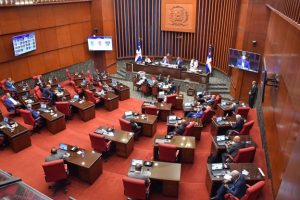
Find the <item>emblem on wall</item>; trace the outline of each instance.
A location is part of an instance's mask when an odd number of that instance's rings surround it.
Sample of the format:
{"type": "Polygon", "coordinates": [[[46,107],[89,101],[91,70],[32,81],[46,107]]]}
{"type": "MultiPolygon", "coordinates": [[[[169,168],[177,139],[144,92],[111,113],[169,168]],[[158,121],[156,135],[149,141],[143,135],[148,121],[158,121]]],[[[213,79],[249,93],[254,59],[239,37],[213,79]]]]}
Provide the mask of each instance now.
{"type": "Polygon", "coordinates": [[[175,6],[171,8],[169,12],[169,24],[173,25],[174,26],[178,26],[180,27],[189,25],[187,24],[189,15],[187,10],[184,7],[180,6],[175,6]]]}

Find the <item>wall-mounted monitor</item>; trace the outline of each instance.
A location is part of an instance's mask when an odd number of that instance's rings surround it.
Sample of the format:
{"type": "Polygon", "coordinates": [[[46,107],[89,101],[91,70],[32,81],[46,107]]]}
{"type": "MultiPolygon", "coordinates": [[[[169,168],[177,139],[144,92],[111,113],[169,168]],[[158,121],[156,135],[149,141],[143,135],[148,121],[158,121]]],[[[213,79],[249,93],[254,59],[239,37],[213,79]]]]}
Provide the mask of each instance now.
{"type": "Polygon", "coordinates": [[[260,59],[261,55],[256,53],[249,52],[230,48],[229,51],[229,66],[257,73],[259,72],[260,59]]]}
{"type": "Polygon", "coordinates": [[[14,50],[15,57],[20,55],[31,51],[36,50],[36,46],[35,33],[33,32],[29,33],[28,33],[12,37],[13,44],[14,50]]]}
{"type": "Polygon", "coordinates": [[[112,40],[112,36],[90,36],[92,37],[88,37],[88,45],[89,51],[112,51],[113,49],[112,40]]]}

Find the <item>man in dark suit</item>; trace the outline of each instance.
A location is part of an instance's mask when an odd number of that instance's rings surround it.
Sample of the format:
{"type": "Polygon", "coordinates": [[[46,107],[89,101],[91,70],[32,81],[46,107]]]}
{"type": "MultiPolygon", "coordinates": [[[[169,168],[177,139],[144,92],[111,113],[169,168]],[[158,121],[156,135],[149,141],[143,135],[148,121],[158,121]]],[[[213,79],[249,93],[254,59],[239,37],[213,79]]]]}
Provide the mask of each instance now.
{"type": "Polygon", "coordinates": [[[51,155],[47,157],[46,156],[45,162],[53,161],[56,160],[63,159],[64,157],[65,151],[61,150],[57,150],[54,146],[52,149],[51,147],[51,155]]]}
{"type": "Polygon", "coordinates": [[[54,94],[51,90],[51,85],[47,85],[43,90],[43,97],[48,100],[50,105],[53,105],[54,103],[54,98],[55,98],[54,94]]]}
{"type": "Polygon", "coordinates": [[[131,171],[128,173],[128,177],[144,180],[145,180],[145,184],[148,186],[150,184],[150,180],[149,178],[151,174],[151,172],[147,171],[143,171],[142,173],[142,165],[138,163],[135,166],[135,171],[131,171]]]}
{"type": "Polygon", "coordinates": [[[227,135],[229,135],[233,134],[233,131],[240,132],[242,129],[244,124],[244,120],[241,115],[237,114],[236,117],[236,122],[234,123],[230,122],[231,126],[231,129],[227,131],[227,135]]]}
{"type": "Polygon", "coordinates": [[[227,153],[223,153],[222,156],[222,162],[225,163],[226,163],[226,160],[228,156],[229,155],[233,157],[235,157],[237,154],[239,149],[243,148],[244,146],[244,145],[241,141],[240,136],[234,136],[234,137],[231,142],[225,144],[227,153]]]}
{"type": "Polygon", "coordinates": [[[186,126],[190,123],[188,123],[184,120],[182,120],[181,125],[176,124],[175,126],[176,126],[174,131],[167,133],[170,135],[183,135],[184,131],[185,133],[186,126]]]}
{"type": "Polygon", "coordinates": [[[255,103],[258,91],[258,88],[255,80],[254,82],[253,80],[251,90],[249,92],[249,105],[252,109],[253,108],[255,103]]]}
{"type": "Polygon", "coordinates": [[[136,141],[141,133],[142,129],[142,127],[135,122],[134,119],[131,119],[130,122],[131,129],[134,133],[134,138],[136,141]]]}
{"type": "Polygon", "coordinates": [[[20,102],[19,102],[12,97],[11,97],[10,93],[6,93],[6,97],[4,101],[4,104],[7,109],[8,112],[15,113],[16,115],[16,108],[21,107],[21,106],[20,102]]]}
{"type": "Polygon", "coordinates": [[[238,198],[240,198],[244,196],[246,192],[247,188],[245,179],[244,175],[239,173],[237,170],[233,170],[230,174],[231,178],[231,180],[224,180],[224,182],[218,190],[217,193],[218,194],[210,199],[213,200],[223,200],[225,194],[231,194],[238,198]]]}

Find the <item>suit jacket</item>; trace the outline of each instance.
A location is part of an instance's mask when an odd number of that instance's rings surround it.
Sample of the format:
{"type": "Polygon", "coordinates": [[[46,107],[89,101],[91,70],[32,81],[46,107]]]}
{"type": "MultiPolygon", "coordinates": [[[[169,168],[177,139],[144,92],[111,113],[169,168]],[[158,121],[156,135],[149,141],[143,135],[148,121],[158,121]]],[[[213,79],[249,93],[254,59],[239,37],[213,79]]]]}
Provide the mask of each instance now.
{"type": "Polygon", "coordinates": [[[13,102],[8,98],[7,97],[4,101],[4,103],[6,107],[9,112],[14,112],[15,110],[15,106],[13,102]]]}
{"type": "Polygon", "coordinates": [[[5,82],[5,87],[10,91],[15,91],[16,89],[13,84],[13,83],[7,80],[5,82]]]}
{"type": "Polygon", "coordinates": [[[236,66],[238,67],[247,68],[245,69],[250,69],[250,64],[248,60],[244,60],[241,58],[237,60],[236,66]],[[244,67],[242,63],[244,62],[244,67]]]}
{"type": "Polygon", "coordinates": [[[229,183],[229,188],[227,192],[230,193],[239,198],[243,197],[245,194],[247,189],[246,182],[245,178],[243,174],[240,174],[240,177],[236,180],[234,180],[230,185],[229,183]]]}
{"type": "Polygon", "coordinates": [[[36,119],[40,116],[38,111],[32,109],[28,109],[31,113],[34,119],[36,119]]]}
{"type": "Polygon", "coordinates": [[[53,92],[51,92],[48,88],[44,88],[43,91],[43,97],[50,100],[51,99],[53,98],[53,92]]]}
{"type": "Polygon", "coordinates": [[[189,123],[184,123],[180,125],[181,126],[176,127],[174,132],[177,133],[175,134],[183,135],[183,134],[185,131],[186,127],[188,124],[189,123]]]}
{"type": "Polygon", "coordinates": [[[251,87],[250,94],[250,98],[256,98],[258,90],[257,86],[255,85],[251,87]]]}
{"type": "Polygon", "coordinates": [[[232,130],[234,130],[238,132],[240,132],[242,129],[244,124],[244,120],[242,117],[242,119],[238,121],[232,126],[232,130]]]}
{"type": "Polygon", "coordinates": [[[239,149],[243,148],[244,146],[245,145],[241,142],[237,142],[239,143],[234,143],[230,146],[229,146],[227,150],[228,154],[229,154],[233,157],[235,157],[237,154],[239,149]]]}

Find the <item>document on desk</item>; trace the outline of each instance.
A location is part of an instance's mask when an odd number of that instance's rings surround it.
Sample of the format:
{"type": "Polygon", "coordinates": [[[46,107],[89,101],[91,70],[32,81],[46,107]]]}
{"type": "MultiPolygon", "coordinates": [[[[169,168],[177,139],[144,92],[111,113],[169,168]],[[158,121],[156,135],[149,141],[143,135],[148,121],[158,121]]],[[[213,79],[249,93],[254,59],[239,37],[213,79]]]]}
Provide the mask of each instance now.
{"type": "Polygon", "coordinates": [[[162,144],[166,141],[163,139],[156,139],[155,142],[157,144],[162,144]]]}

